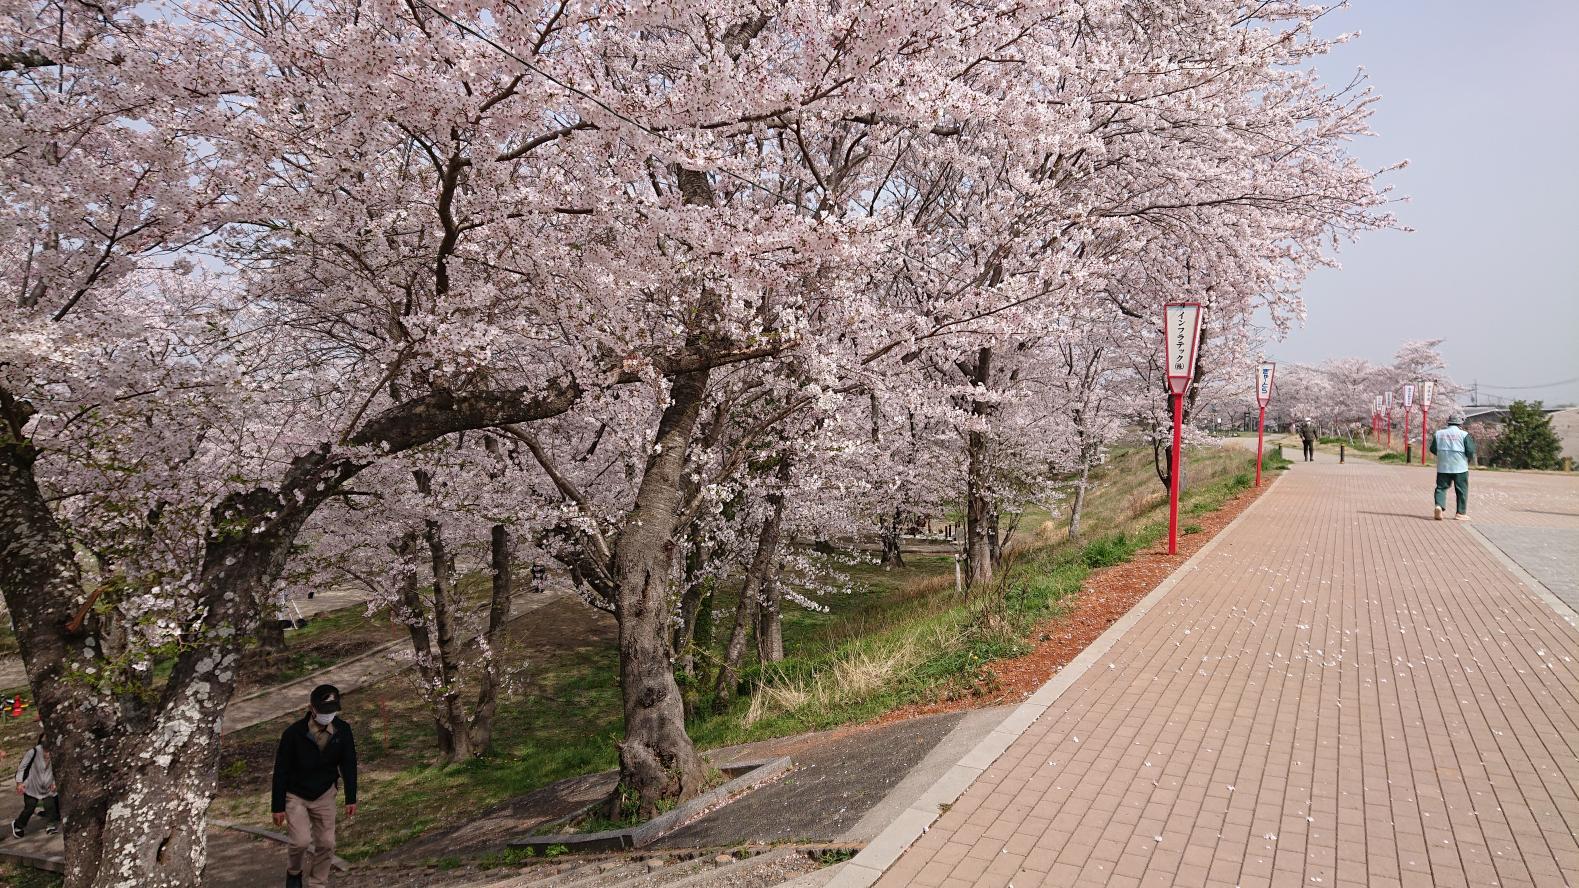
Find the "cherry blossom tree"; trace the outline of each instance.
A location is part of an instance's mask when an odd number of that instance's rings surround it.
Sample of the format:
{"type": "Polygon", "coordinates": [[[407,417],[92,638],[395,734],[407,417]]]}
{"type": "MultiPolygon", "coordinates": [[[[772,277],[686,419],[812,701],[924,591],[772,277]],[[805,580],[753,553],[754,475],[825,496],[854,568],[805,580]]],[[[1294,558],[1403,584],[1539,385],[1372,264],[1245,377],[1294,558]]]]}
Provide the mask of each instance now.
{"type": "MultiPolygon", "coordinates": [[[[688,735],[672,657],[701,580],[743,564],[761,656],[771,659],[785,529],[816,515],[850,527],[862,519],[838,503],[873,495],[871,483],[843,483],[903,417],[931,441],[951,427],[977,582],[990,574],[999,508],[1040,494],[1046,473],[1078,463],[1073,398],[1055,359],[1074,307],[1102,303],[1140,381],[1162,301],[1201,292],[1215,317],[1203,367],[1236,368],[1250,351],[1237,333],[1258,307],[1280,318],[1298,312],[1297,285],[1333,241],[1385,223],[1385,190],[1344,151],[1365,129],[1372,98],[1360,83],[1329,91],[1304,65],[1331,45],[1313,32],[1322,9],[1297,3],[1117,2],[992,7],[960,3],[613,4],[367,3],[64,6],[41,0],[8,0],[0,12],[5,109],[4,283],[19,308],[0,321],[0,578],[62,772],[69,885],[193,885],[204,864],[203,814],[214,789],[218,723],[235,685],[235,661],[274,603],[291,551],[320,508],[350,514],[353,478],[404,504],[365,528],[408,571],[427,563],[434,633],[443,636],[451,553],[489,528],[492,575],[503,578],[491,536],[510,516],[619,622],[624,720],[620,790],[642,814],[700,791],[704,770],[688,735]],[[491,484],[486,453],[462,453],[461,434],[483,432],[518,449],[521,512],[466,508],[491,484]]],[[[454,750],[478,745],[454,695],[455,634],[438,638],[433,685],[454,750]]]]}

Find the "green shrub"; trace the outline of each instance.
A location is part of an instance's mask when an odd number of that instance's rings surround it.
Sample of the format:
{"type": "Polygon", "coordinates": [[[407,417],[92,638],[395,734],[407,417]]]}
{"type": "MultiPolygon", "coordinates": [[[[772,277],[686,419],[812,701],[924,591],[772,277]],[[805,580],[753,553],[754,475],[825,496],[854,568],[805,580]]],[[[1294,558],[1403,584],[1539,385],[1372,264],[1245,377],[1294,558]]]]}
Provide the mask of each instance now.
{"type": "Polygon", "coordinates": [[[1100,538],[1087,544],[1081,552],[1082,562],[1089,568],[1099,568],[1111,566],[1127,561],[1138,547],[1123,532],[1115,535],[1100,538]]]}

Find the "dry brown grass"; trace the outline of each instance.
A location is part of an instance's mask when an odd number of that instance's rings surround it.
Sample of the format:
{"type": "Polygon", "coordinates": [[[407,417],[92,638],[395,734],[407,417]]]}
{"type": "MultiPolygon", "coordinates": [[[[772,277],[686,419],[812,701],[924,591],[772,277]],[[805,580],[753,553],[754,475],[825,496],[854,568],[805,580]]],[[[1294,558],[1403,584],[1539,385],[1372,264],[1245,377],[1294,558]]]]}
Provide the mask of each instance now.
{"type": "Polygon", "coordinates": [[[792,678],[782,674],[766,676],[752,696],[744,718],[744,725],[749,726],[772,714],[798,711],[809,706],[822,710],[830,710],[867,697],[889,684],[897,675],[919,662],[922,650],[930,643],[936,646],[942,639],[920,637],[934,634],[929,628],[922,628],[916,633],[905,636],[891,646],[860,646],[835,660],[829,668],[819,670],[809,678],[792,678]]]}

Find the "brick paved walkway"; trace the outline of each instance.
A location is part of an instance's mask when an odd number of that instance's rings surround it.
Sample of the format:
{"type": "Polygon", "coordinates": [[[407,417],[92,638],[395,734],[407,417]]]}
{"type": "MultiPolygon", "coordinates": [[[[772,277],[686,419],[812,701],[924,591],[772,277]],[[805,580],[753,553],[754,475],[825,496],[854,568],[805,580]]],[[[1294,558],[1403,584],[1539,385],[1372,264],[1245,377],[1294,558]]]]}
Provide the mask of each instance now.
{"type": "MultiPolygon", "coordinates": [[[[1579,885],[1579,632],[1530,592],[1464,524],[1430,521],[1428,470],[1326,459],[1296,466],[1090,669],[1069,686],[882,877],[881,886],[1372,886],[1579,885]]],[[[1503,526],[1579,527],[1579,485],[1477,472],[1471,513],[1503,526]]]]}

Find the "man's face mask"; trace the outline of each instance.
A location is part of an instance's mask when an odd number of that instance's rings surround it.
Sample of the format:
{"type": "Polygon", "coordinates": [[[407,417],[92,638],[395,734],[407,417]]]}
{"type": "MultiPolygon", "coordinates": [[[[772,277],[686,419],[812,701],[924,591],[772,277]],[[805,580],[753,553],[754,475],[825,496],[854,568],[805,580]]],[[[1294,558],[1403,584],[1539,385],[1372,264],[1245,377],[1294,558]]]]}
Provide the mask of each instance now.
{"type": "Polygon", "coordinates": [[[331,724],[334,719],[334,714],[323,714],[314,712],[314,718],[317,723],[322,726],[327,726],[331,724]]]}

